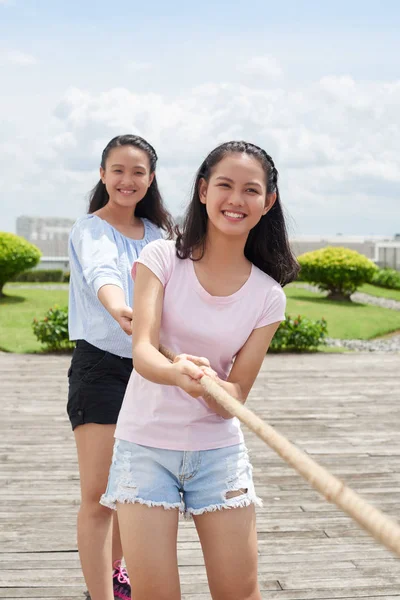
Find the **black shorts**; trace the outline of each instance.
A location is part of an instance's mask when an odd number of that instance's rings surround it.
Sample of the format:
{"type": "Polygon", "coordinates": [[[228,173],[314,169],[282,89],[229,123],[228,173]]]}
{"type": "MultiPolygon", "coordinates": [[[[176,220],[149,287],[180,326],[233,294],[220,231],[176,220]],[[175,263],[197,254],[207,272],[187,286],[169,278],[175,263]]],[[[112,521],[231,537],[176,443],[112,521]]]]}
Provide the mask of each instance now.
{"type": "Polygon", "coordinates": [[[73,430],[79,425],[88,423],[107,424],[116,424],[126,388],[133,366],[131,358],[120,357],[97,348],[84,340],[78,340],[73,353],[71,364],[68,372],[69,386],[67,410],[73,430]]]}

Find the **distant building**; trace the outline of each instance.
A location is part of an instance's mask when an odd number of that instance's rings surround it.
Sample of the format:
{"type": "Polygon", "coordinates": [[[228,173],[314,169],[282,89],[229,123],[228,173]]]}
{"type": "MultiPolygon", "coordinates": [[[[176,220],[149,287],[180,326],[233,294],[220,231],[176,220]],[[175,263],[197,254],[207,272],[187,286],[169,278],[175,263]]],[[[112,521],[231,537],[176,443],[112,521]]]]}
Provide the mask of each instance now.
{"type": "Polygon", "coordinates": [[[372,260],[381,268],[388,267],[400,270],[400,240],[398,236],[352,236],[337,235],[333,236],[295,236],[290,239],[291,246],[296,256],[315,250],[329,246],[340,246],[354,250],[372,260]]]}
{"type": "Polygon", "coordinates": [[[64,270],[68,270],[69,263],[68,254],[68,236],[74,221],[73,219],[52,217],[39,217],[19,216],[16,222],[16,233],[35,245],[40,249],[43,255],[37,268],[46,269],[60,268],[64,270]]]}
{"type": "MultiPolygon", "coordinates": [[[[17,218],[16,228],[17,234],[23,237],[37,246],[44,253],[37,268],[47,269],[60,268],[67,271],[69,267],[68,250],[68,235],[75,220],[66,218],[36,217],[21,216],[17,218]]],[[[347,236],[343,235],[327,236],[295,236],[289,239],[291,246],[296,256],[301,254],[328,246],[341,246],[355,250],[374,261],[380,267],[388,267],[400,270],[400,233],[393,236],[347,236]]],[[[175,220],[178,224],[182,225],[183,217],[179,216],[175,220]]]]}

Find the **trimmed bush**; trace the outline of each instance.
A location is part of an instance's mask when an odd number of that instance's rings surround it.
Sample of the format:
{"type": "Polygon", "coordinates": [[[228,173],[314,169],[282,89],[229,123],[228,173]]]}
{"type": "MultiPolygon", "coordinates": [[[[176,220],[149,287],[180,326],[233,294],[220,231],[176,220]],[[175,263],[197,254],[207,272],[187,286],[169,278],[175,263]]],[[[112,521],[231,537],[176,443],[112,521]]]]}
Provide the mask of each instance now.
{"type": "Polygon", "coordinates": [[[39,342],[43,344],[48,351],[53,351],[68,350],[73,348],[75,343],[70,341],[68,335],[68,311],[67,307],[58,307],[56,306],[49,309],[42,320],[34,319],[32,325],[34,333],[39,342]]]}
{"type": "Polygon", "coordinates": [[[64,271],[63,278],[63,282],[65,283],[69,283],[70,281],[70,273],[71,272],[67,271],[65,273],[64,271]]]}
{"type": "Polygon", "coordinates": [[[305,281],[302,276],[301,269],[300,269],[298,273],[295,281],[299,282],[303,282],[305,281]]]}
{"type": "Polygon", "coordinates": [[[6,283],[11,280],[20,273],[37,265],[42,254],[38,248],[21,237],[11,233],[4,232],[0,232],[0,297],[3,296],[3,288],[6,283]]]}
{"type": "Polygon", "coordinates": [[[395,289],[400,290],[400,272],[390,268],[384,268],[378,270],[374,275],[371,281],[372,284],[378,286],[390,289],[395,289]]]}
{"type": "Polygon", "coordinates": [[[350,296],[356,291],[358,287],[365,283],[370,283],[378,268],[372,261],[356,251],[341,247],[327,247],[315,251],[306,253],[298,257],[298,261],[301,267],[301,279],[317,286],[322,290],[328,292],[328,297],[337,300],[350,300],[350,296]]]}
{"type": "Polygon", "coordinates": [[[38,269],[23,272],[14,277],[13,281],[18,282],[55,282],[59,283],[64,281],[64,272],[60,269],[38,269]]]}
{"type": "Polygon", "coordinates": [[[280,325],[270,345],[270,351],[275,352],[284,351],[289,352],[303,352],[316,350],[318,346],[326,344],[327,328],[327,323],[325,319],[315,321],[299,315],[296,319],[288,315],[285,320],[280,325]]]}

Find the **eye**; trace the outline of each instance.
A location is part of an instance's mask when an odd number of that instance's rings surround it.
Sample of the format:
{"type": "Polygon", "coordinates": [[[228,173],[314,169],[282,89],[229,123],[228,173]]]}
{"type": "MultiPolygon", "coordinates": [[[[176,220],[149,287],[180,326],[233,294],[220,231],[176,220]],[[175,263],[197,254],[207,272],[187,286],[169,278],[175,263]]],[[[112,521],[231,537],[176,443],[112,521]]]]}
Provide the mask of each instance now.
{"type": "Polygon", "coordinates": [[[120,173],[123,171],[119,169],[115,169],[114,172],[116,173],[120,173]]]}
{"type": "Polygon", "coordinates": [[[136,174],[134,175],[140,175],[141,176],[145,175],[145,173],[138,171],[134,173],[136,174]]]}
{"type": "Polygon", "coordinates": [[[259,191],[253,188],[249,188],[245,191],[255,194],[259,194],[259,191]]]}
{"type": "Polygon", "coordinates": [[[216,187],[224,187],[228,188],[230,187],[228,183],[221,183],[216,185],[218,186],[216,187]]]}

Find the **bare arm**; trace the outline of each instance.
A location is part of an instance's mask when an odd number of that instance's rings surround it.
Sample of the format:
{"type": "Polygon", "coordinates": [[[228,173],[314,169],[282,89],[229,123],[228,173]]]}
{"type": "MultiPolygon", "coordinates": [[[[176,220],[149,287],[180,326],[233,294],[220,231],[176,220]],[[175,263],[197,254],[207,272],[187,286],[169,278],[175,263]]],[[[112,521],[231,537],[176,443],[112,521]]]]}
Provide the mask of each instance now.
{"type": "Polygon", "coordinates": [[[111,284],[106,284],[99,289],[98,293],[98,297],[100,301],[106,309],[119,324],[125,333],[131,336],[132,324],[132,308],[126,305],[124,290],[117,285],[111,284]]]}
{"type": "MultiPolygon", "coordinates": [[[[134,295],[134,314],[132,331],[133,335],[133,360],[136,371],[146,379],[157,384],[178,386],[194,397],[204,396],[204,390],[198,381],[206,373],[215,378],[222,387],[241,402],[245,402],[258,373],[270,343],[279,325],[279,322],[254,330],[243,347],[239,352],[227,381],[220,380],[209,366],[208,361],[200,357],[178,356],[176,361],[172,363],[159,352],[159,335],[163,308],[164,290],[163,285],[153,272],[142,264],[138,264],[135,282],[134,295]]],[[[230,414],[223,409],[212,399],[205,398],[211,409],[225,418],[231,418],[230,414]]]]}
{"type": "Polygon", "coordinates": [[[180,387],[189,394],[195,397],[203,395],[203,389],[198,381],[203,375],[201,368],[192,361],[183,357],[172,363],[159,352],[159,334],[163,307],[164,291],[163,285],[153,272],[145,266],[139,263],[137,268],[134,291],[134,314],[132,330],[133,338],[133,360],[136,371],[146,379],[155,383],[166,385],[175,385],[180,387]]]}
{"type": "MultiPolygon", "coordinates": [[[[227,381],[224,381],[219,378],[214,378],[229,394],[244,404],[258,374],[272,339],[281,322],[277,322],[267,326],[255,329],[237,355],[237,356],[227,381]]],[[[232,415],[219,406],[215,400],[207,397],[205,399],[210,408],[224,418],[232,418],[232,415]]],[[[207,373],[206,367],[203,371],[207,373]]]]}
{"type": "Polygon", "coordinates": [[[98,298],[105,308],[127,334],[131,334],[132,309],[127,305],[123,289],[119,263],[118,249],[115,243],[114,237],[105,221],[100,218],[92,218],[93,215],[88,215],[89,219],[85,219],[71,229],[70,240],[71,251],[75,254],[82,271],[82,276],[92,292],[98,298]]]}

